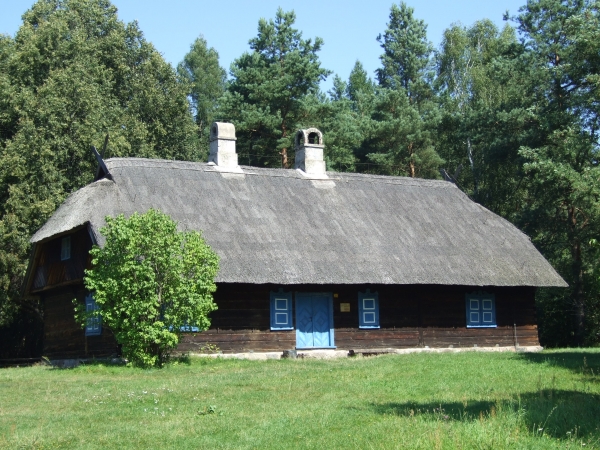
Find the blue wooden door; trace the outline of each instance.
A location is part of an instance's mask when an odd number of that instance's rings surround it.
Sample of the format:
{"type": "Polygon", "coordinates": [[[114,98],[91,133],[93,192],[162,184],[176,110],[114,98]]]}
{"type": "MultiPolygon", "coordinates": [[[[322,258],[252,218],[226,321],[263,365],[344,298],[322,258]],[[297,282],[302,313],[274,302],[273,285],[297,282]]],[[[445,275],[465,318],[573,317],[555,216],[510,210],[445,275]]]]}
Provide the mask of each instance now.
{"type": "Polygon", "coordinates": [[[324,293],[296,293],[296,320],[297,348],[333,348],[332,294],[324,293]]]}

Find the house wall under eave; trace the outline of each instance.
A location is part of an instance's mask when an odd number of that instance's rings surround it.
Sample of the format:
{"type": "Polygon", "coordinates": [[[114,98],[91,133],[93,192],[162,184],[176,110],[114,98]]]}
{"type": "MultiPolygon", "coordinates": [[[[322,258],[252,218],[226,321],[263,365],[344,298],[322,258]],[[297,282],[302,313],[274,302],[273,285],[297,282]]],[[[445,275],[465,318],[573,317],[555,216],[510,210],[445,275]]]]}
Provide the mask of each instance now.
{"type": "MultiPolygon", "coordinates": [[[[360,286],[336,285],[284,286],[285,291],[310,292],[329,292],[338,296],[333,298],[333,320],[335,335],[335,344],[338,349],[352,350],[390,348],[431,347],[515,346],[515,329],[518,344],[522,346],[539,345],[534,303],[535,288],[527,287],[478,287],[415,285],[411,286],[369,285],[360,286]],[[497,328],[467,328],[465,322],[465,294],[481,290],[495,294],[497,328]],[[357,294],[363,292],[368,288],[379,293],[380,319],[381,329],[364,330],[358,328],[357,294]],[[350,303],[350,312],[341,312],[340,303],[350,303]]],[[[222,352],[263,351],[282,351],[296,347],[296,331],[270,331],[270,292],[279,290],[279,285],[220,284],[214,298],[219,308],[211,314],[212,326],[207,332],[185,334],[177,350],[184,352],[200,352],[206,344],[216,345],[222,352]]],[[[119,351],[111,331],[104,326],[100,336],[86,336],[80,325],[75,322],[73,301],[74,297],[83,303],[86,293],[84,286],[80,283],[43,292],[44,314],[44,355],[51,358],[87,358],[115,356],[119,351]]]]}
{"type": "Polygon", "coordinates": [[[513,346],[517,343],[522,346],[539,345],[535,308],[535,287],[484,287],[424,285],[309,285],[285,286],[220,283],[214,297],[219,309],[211,313],[212,325],[210,329],[201,333],[185,335],[178,349],[182,351],[200,352],[208,344],[216,345],[222,352],[261,351],[279,351],[296,348],[296,331],[270,331],[270,293],[282,287],[285,291],[304,292],[329,292],[333,294],[333,319],[336,348],[347,350],[384,348],[431,347],[468,347],[513,346]],[[497,328],[466,328],[465,295],[475,291],[484,291],[495,295],[497,328]],[[358,292],[364,292],[367,288],[379,294],[380,329],[359,329],[358,318],[358,292]],[[350,303],[350,312],[341,312],[340,303],[350,303]]]}
{"type": "Polygon", "coordinates": [[[78,358],[96,358],[116,356],[119,352],[117,344],[111,331],[104,326],[100,336],[86,336],[83,328],[75,321],[73,299],[77,299],[80,304],[84,304],[84,300],[87,292],[81,284],[69,286],[49,291],[43,295],[44,315],[44,334],[43,355],[49,358],[71,359],[78,358]]]}
{"type": "Polygon", "coordinates": [[[73,299],[77,299],[83,305],[86,294],[83,284],[84,269],[91,267],[89,251],[93,245],[86,226],[44,242],[40,243],[32,271],[29,294],[39,296],[42,302],[44,318],[43,345],[43,355],[50,358],[89,358],[115,356],[118,352],[117,344],[111,331],[105,328],[100,336],[86,336],[80,324],[76,323],[74,316],[75,311],[73,299]],[[70,236],[70,257],[63,260],[61,256],[61,240],[70,236]]]}

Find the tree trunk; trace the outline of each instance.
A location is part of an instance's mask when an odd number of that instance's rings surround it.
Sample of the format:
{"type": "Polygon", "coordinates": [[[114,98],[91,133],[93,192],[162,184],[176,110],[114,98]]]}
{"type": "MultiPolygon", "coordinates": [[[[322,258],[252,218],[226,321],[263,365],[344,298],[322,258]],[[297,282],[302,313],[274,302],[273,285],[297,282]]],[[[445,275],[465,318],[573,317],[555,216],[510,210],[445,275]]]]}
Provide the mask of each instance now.
{"type": "Polygon", "coordinates": [[[467,138],[467,145],[468,157],[472,174],[473,175],[474,185],[474,196],[477,200],[478,194],[478,177],[476,173],[472,148],[470,140],[470,138],[467,138]]]}
{"type": "Polygon", "coordinates": [[[413,147],[413,143],[410,143],[408,148],[409,150],[409,175],[412,179],[416,177],[416,169],[414,161],[412,157],[414,154],[413,147]]]}
{"type": "MultiPolygon", "coordinates": [[[[280,152],[282,164],[282,168],[286,169],[289,168],[288,163],[288,161],[287,148],[283,148],[281,152],[280,152]]],[[[284,121],[281,126],[282,132],[282,138],[285,138],[287,135],[287,129],[284,121]]]]}
{"type": "Polygon", "coordinates": [[[573,205],[568,208],[569,226],[571,230],[571,251],[573,260],[572,264],[573,288],[573,301],[574,311],[575,333],[576,345],[581,346],[584,344],[585,334],[585,299],[583,285],[583,269],[581,243],[578,237],[576,237],[576,230],[577,224],[576,209],[573,205]]]}

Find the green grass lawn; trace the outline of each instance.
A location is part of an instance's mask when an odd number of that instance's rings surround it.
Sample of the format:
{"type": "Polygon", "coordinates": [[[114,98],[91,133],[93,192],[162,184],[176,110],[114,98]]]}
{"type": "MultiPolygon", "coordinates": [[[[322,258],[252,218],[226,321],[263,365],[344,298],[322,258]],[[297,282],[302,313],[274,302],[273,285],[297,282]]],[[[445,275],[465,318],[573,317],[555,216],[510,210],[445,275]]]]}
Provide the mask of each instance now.
{"type": "Polygon", "coordinates": [[[114,366],[92,365],[63,370],[41,367],[0,369],[0,448],[7,448],[316,448],[486,448],[600,448],[600,350],[563,350],[529,354],[492,353],[418,354],[327,360],[283,360],[255,361],[192,359],[190,364],[173,364],[162,370],[145,370],[114,366]]]}

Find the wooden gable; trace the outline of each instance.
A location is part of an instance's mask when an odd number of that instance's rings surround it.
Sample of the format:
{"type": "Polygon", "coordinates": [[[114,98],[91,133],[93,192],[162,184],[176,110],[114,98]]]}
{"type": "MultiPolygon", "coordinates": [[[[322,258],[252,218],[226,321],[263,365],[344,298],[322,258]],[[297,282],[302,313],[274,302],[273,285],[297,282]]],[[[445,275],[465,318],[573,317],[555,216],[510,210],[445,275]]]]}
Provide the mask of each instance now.
{"type": "Polygon", "coordinates": [[[85,269],[90,267],[91,258],[89,252],[93,244],[86,225],[78,229],[42,243],[37,244],[35,252],[30,292],[34,293],[60,286],[80,282],[83,278],[85,269]],[[70,251],[67,258],[65,252],[64,239],[70,239],[70,251]]]}

